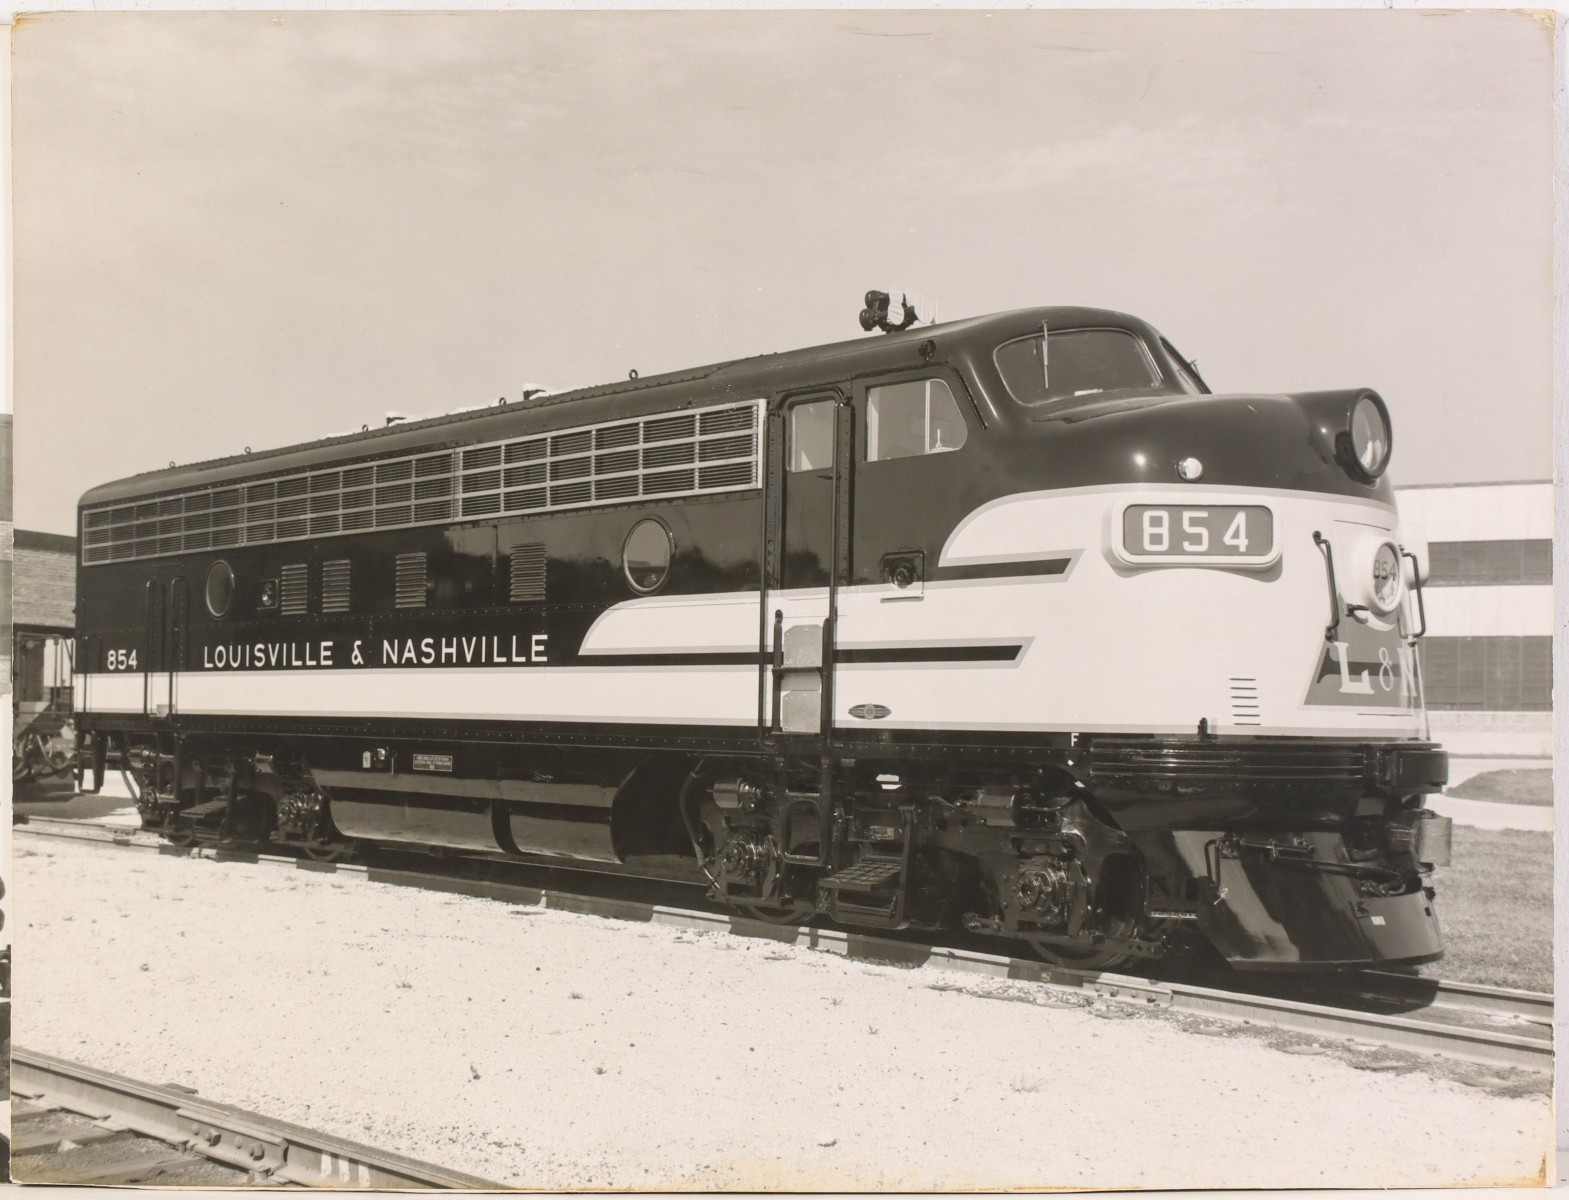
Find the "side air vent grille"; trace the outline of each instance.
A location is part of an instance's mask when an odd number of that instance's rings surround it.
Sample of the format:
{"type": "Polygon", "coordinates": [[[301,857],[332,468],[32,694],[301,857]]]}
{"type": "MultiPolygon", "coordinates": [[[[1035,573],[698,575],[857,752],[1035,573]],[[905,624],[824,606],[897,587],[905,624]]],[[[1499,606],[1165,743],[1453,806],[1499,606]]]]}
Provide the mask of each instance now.
{"type": "Polygon", "coordinates": [[[282,567],[281,571],[280,598],[280,610],[283,615],[290,616],[305,615],[308,611],[309,603],[309,570],[307,564],[295,564],[282,567]]]}
{"type": "Polygon", "coordinates": [[[350,611],[350,588],[351,564],[349,560],[332,560],[322,564],[322,602],[321,609],[323,613],[346,613],[350,611]]]}
{"type": "Polygon", "coordinates": [[[512,547],[510,554],[510,602],[536,602],[546,600],[546,558],[544,546],[540,544],[520,544],[512,547]]]}
{"type": "Polygon", "coordinates": [[[423,552],[397,555],[395,569],[395,606],[401,609],[425,607],[427,598],[427,555],[423,552]]]}
{"type": "Polygon", "coordinates": [[[529,437],[298,473],[217,488],[196,489],[152,500],[84,509],[81,516],[82,563],[96,565],[229,546],[269,544],[311,537],[435,524],[507,514],[557,511],[657,497],[667,498],[753,489],[761,484],[761,399],[557,431],[529,437]]]}
{"type": "Polygon", "coordinates": [[[1232,716],[1232,723],[1239,726],[1261,726],[1261,711],[1257,679],[1253,677],[1231,677],[1229,681],[1232,716]]]}

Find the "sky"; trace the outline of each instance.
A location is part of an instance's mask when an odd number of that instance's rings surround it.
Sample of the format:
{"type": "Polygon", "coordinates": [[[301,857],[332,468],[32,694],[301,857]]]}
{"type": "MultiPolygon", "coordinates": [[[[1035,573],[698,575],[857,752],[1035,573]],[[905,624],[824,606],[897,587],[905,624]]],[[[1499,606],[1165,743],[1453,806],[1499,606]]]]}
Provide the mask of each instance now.
{"type": "Polygon", "coordinates": [[[16,525],[70,534],[82,490],[139,471],[382,424],[389,411],[421,416],[518,397],[525,385],[576,386],[853,337],[865,290],[910,288],[945,320],[1043,303],[1109,306],[1150,319],[1224,392],[1376,387],[1392,410],[1396,485],[1551,477],[1551,31],[1523,13],[1344,12],[685,12],[56,14],[19,21],[13,40],[16,525]]]}

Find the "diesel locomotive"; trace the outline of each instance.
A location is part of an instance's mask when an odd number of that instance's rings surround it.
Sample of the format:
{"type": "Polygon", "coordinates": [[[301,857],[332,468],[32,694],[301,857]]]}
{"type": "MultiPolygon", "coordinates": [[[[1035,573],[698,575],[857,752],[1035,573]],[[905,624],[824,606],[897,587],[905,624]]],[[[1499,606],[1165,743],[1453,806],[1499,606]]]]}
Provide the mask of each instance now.
{"type": "Polygon", "coordinates": [[[885,928],[959,927],[1026,942],[1048,961],[1096,967],[1206,944],[1237,967],[1323,969],[1431,961],[1442,953],[1430,873],[1446,852],[1447,824],[1424,807],[1446,781],[1447,755],[1426,737],[1419,659],[1424,544],[1401,526],[1387,475],[1392,429],[1384,401],[1371,390],[1219,395],[1149,323],[1112,311],[1055,306],[900,329],[856,340],[594,387],[134,476],[81,497],[75,697],[85,787],[114,765],[135,774],[143,823],[173,839],[288,846],[328,859],[359,843],[419,846],[437,853],[689,869],[719,900],[756,916],[885,928]]]}

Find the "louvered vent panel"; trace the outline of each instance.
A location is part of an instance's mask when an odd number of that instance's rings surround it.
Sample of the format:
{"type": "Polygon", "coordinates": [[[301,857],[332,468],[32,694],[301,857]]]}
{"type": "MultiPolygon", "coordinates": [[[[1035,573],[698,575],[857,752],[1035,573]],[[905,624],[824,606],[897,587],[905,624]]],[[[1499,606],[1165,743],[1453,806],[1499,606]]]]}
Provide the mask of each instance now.
{"type": "Polygon", "coordinates": [[[405,480],[411,478],[413,473],[413,467],[412,460],[406,459],[380,463],[375,466],[375,483],[405,480]]]}
{"type": "Polygon", "coordinates": [[[518,512],[544,512],[639,500],[752,489],[759,486],[761,400],[628,420],[350,466],[339,466],[82,511],[82,562],[91,565],[193,551],[448,522],[518,512]]]}
{"type": "Polygon", "coordinates": [[[642,465],[646,468],[654,468],[692,462],[695,456],[696,446],[691,442],[651,446],[645,449],[642,456],[642,465]]]}
{"type": "Polygon", "coordinates": [[[426,607],[427,585],[427,557],[424,552],[397,555],[395,567],[395,604],[399,609],[426,607]]]}
{"type": "Polygon", "coordinates": [[[675,417],[654,419],[644,422],[643,439],[645,443],[691,439],[696,433],[696,415],[684,415],[675,417]]]}
{"type": "Polygon", "coordinates": [[[585,478],[593,475],[593,461],[587,456],[553,460],[550,466],[550,477],[552,481],[585,478]]]}
{"type": "Polygon", "coordinates": [[[453,506],[451,501],[443,499],[416,504],[414,508],[414,523],[421,524],[446,521],[452,518],[453,506]]]}
{"type": "Polygon", "coordinates": [[[540,544],[520,544],[512,547],[510,562],[510,601],[515,602],[530,602],[546,600],[546,558],[544,546],[540,544]]]}
{"type": "Polygon", "coordinates": [[[501,499],[500,495],[495,493],[466,497],[462,501],[462,517],[481,516],[500,512],[501,499]]]}
{"type": "Polygon", "coordinates": [[[643,475],[643,490],[646,495],[674,494],[683,493],[693,490],[693,472],[689,470],[651,473],[643,475]]]}
{"type": "Polygon", "coordinates": [[[308,612],[309,600],[309,567],[303,563],[283,567],[281,572],[280,589],[280,609],[282,614],[288,616],[304,615],[308,612]]]}
{"type": "Polygon", "coordinates": [[[509,444],[504,449],[504,461],[509,464],[544,459],[548,454],[548,439],[539,438],[509,444]]]}
{"type": "Polygon", "coordinates": [[[638,496],[640,484],[638,477],[634,475],[595,480],[594,485],[594,498],[598,501],[610,501],[632,499],[638,496]]]}
{"type": "Polygon", "coordinates": [[[749,485],[753,477],[751,464],[747,463],[730,463],[719,465],[705,465],[699,470],[698,484],[700,490],[718,490],[749,485]]]}
{"type": "Polygon", "coordinates": [[[611,453],[599,454],[594,461],[594,473],[597,478],[625,472],[635,472],[639,466],[639,453],[635,450],[624,450],[611,453]]]}
{"type": "Polygon", "coordinates": [[[743,406],[714,410],[709,410],[699,415],[699,430],[703,435],[755,429],[755,414],[743,406]]]}
{"type": "Polygon", "coordinates": [[[1256,677],[1231,677],[1229,681],[1233,724],[1240,726],[1257,726],[1262,724],[1258,683],[1256,677]]]}
{"type": "Polygon", "coordinates": [[[349,560],[333,560],[322,563],[322,599],[321,612],[326,613],[345,613],[350,611],[350,590],[351,564],[349,560]]]}
{"type": "Polygon", "coordinates": [[[636,445],[641,439],[641,427],[639,423],[632,422],[623,424],[602,427],[596,430],[594,436],[595,449],[604,449],[636,445]]]}
{"type": "Polygon", "coordinates": [[[533,463],[528,463],[508,468],[503,474],[504,486],[510,488],[524,485],[544,483],[548,474],[548,464],[543,461],[533,463]]]}
{"type": "Polygon", "coordinates": [[[509,491],[504,494],[504,506],[506,511],[536,511],[546,508],[547,496],[544,488],[509,491]]]}

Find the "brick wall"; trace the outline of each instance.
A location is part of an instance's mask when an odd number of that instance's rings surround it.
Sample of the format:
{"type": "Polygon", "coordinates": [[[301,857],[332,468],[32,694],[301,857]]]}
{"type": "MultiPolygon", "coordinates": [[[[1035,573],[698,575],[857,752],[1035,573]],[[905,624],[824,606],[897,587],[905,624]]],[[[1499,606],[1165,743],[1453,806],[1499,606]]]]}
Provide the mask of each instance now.
{"type": "Polygon", "coordinates": [[[13,589],[13,622],[19,626],[40,626],[65,629],[74,628],[76,552],[75,538],[16,529],[14,535],[12,561],[13,589]]]}

